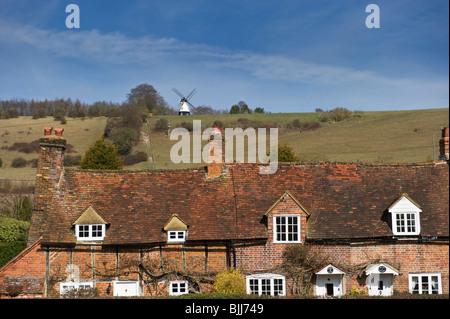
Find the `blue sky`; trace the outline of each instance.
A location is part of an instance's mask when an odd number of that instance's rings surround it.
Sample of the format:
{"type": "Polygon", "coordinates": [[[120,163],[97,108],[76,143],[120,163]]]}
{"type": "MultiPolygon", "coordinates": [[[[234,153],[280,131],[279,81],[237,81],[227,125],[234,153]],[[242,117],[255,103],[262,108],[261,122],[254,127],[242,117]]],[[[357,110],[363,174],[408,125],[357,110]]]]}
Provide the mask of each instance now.
{"type": "Polygon", "coordinates": [[[171,106],[177,106],[178,96],[172,92],[172,87],[188,94],[195,87],[198,91],[191,102],[195,105],[207,105],[217,109],[227,109],[242,99],[252,108],[261,107],[270,112],[312,112],[317,108],[345,107],[352,110],[390,110],[449,107],[449,4],[447,0],[340,0],[220,0],[168,0],[160,1],[128,0],[104,1],[98,0],[40,1],[0,0],[0,99],[21,98],[30,99],[77,98],[84,102],[105,101],[123,102],[131,89],[142,83],[152,84],[171,106]],[[66,5],[76,3],[80,9],[80,29],[66,28],[66,5]],[[366,5],[376,3],[380,9],[380,29],[366,28],[366,5]]]}

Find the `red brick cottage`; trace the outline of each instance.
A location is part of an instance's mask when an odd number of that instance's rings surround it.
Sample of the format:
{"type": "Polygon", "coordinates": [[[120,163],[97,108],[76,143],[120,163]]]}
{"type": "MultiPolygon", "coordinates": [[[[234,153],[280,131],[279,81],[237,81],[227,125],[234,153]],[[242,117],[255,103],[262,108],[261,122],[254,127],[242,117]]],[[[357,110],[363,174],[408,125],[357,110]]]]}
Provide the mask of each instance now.
{"type": "Polygon", "coordinates": [[[0,297],[15,291],[21,297],[59,296],[78,288],[94,288],[103,296],[136,296],[162,294],[176,295],[194,291],[208,291],[216,273],[235,266],[246,276],[247,292],[253,294],[288,295],[295,292],[295,281],[283,266],[285,247],[309,247],[323,257],[323,263],[302,279],[310,284],[310,293],[324,296],[349,294],[352,289],[360,289],[371,295],[392,295],[394,291],[422,294],[449,294],[449,195],[448,128],[443,130],[440,162],[424,164],[355,164],[321,163],[308,164],[280,163],[276,174],[259,175],[259,164],[215,164],[207,168],[174,171],[103,171],[70,169],[62,167],[66,142],[60,129],[55,129],[56,135],[52,135],[52,128],[46,128],[41,140],[32,219],[28,247],[0,270],[0,297]]]}

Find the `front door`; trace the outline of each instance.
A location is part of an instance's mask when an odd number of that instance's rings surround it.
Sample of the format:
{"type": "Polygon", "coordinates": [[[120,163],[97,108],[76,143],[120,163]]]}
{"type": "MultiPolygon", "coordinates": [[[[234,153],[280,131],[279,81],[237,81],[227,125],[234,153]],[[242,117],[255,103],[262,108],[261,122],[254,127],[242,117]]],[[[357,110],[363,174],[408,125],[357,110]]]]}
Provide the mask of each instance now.
{"type": "Polygon", "coordinates": [[[329,296],[334,296],[334,285],[331,283],[327,283],[326,286],[326,295],[329,296]]]}

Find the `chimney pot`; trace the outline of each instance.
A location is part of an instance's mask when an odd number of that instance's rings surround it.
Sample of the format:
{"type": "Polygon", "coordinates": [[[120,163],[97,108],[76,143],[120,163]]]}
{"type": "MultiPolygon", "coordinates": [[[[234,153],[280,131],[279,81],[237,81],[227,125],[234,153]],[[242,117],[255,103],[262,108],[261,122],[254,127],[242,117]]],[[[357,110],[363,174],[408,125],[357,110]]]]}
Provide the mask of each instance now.
{"type": "Polygon", "coordinates": [[[44,127],[44,136],[52,135],[52,131],[53,127],[44,127]]]}
{"type": "Polygon", "coordinates": [[[55,135],[61,137],[63,136],[63,133],[64,129],[62,128],[57,128],[53,129],[55,130],[55,135]]]}

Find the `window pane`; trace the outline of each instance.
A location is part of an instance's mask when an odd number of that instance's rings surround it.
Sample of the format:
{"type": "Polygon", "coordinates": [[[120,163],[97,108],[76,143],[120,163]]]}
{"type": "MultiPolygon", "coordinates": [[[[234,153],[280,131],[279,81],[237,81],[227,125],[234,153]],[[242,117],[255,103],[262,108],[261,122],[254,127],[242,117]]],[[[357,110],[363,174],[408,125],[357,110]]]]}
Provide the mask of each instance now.
{"type": "Polygon", "coordinates": [[[89,225],[80,225],[78,226],[79,228],[79,237],[89,237],[89,225]]]}
{"type": "Polygon", "coordinates": [[[417,276],[413,276],[411,280],[412,280],[412,293],[415,294],[419,294],[419,281],[417,276]]]}
{"type": "Polygon", "coordinates": [[[397,214],[397,232],[405,232],[405,227],[404,214],[397,214]]]}
{"type": "Polygon", "coordinates": [[[407,231],[410,232],[415,232],[415,221],[414,214],[406,214],[407,216],[407,231]]]}
{"type": "Polygon", "coordinates": [[[250,290],[250,294],[254,294],[258,295],[259,293],[259,280],[257,279],[250,279],[249,282],[250,290]]]}
{"type": "Polygon", "coordinates": [[[102,225],[92,225],[92,237],[102,237],[102,225]]]}
{"type": "Polygon", "coordinates": [[[278,295],[282,295],[283,293],[283,279],[274,279],[274,292],[273,292],[275,296],[278,295]]]}
{"type": "Polygon", "coordinates": [[[270,295],[270,279],[262,279],[261,282],[261,294],[266,295],[270,295]]]}
{"type": "Polygon", "coordinates": [[[432,288],[431,293],[434,294],[438,294],[439,292],[439,285],[438,276],[432,276],[431,279],[431,290],[432,288]]]}
{"type": "Polygon", "coordinates": [[[422,284],[421,286],[422,290],[422,294],[429,294],[429,287],[428,276],[422,276],[422,284]]]}

